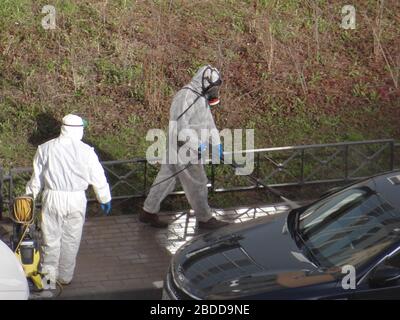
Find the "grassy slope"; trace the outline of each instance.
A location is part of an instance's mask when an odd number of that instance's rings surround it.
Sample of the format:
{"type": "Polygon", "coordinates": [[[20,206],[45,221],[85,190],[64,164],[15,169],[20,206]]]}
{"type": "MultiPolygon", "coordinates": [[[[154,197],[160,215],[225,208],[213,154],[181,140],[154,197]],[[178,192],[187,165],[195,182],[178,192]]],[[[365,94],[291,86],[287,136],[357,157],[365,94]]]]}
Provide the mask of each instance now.
{"type": "Polygon", "coordinates": [[[204,63],[214,64],[222,70],[224,79],[223,104],[215,115],[219,128],[256,128],[256,143],[258,147],[391,137],[400,138],[400,94],[390,74],[391,67],[398,82],[399,55],[400,3],[396,0],[386,0],[381,22],[381,44],[391,64],[390,69],[382,55],[375,52],[372,28],[377,12],[376,1],[352,1],[357,9],[357,30],[345,30],[339,27],[341,6],[347,3],[340,1],[312,1],[281,1],[277,0],[249,1],[175,1],[52,1],[57,10],[57,30],[46,31],[41,28],[41,8],[49,1],[36,0],[2,0],[0,4],[0,166],[29,165],[37,144],[57,134],[57,121],[67,112],[76,112],[87,118],[90,124],[86,139],[100,151],[102,159],[117,159],[143,156],[146,148],[145,133],[149,128],[162,128],[167,125],[170,102],[174,92],[188,81],[195,70],[204,63]],[[314,24],[318,15],[318,32],[314,24]]]}

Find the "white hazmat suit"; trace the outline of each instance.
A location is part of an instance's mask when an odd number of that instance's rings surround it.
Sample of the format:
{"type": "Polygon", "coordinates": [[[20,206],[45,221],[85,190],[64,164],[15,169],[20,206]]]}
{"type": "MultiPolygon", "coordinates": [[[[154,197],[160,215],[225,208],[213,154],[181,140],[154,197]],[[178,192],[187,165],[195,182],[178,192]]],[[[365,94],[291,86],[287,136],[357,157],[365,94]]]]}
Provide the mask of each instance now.
{"type": "MultiPolygon", "coordinates": [[[[179,144],[172,143],[171,138],[177,140],[179,133],[185,130],[185,134],[189,139],[186,144],[191,149],[197,151],[201,144],[207,144],[210,142],[215,146],[221,145],[220,138],[210,108],[209,102],[204,92],[204,87],[209,85],[206,79],[210,79],[214,82],[220,81],[219,71],[209,66],[204,66],[195,74],[190,83],[179,91],[175,96],[172,102],[170,110],[169,141],[167,148],[167,154],[170,155],[178,152],[179,144]],[[204,142],[202,140],[201,130],[208,129],[211,135],[204,142]],[[189,132],[185,129],[191,129],[189,132]]],[[[194,211],[198,221],[203,222],[209,221],[212,217],[211,209],[208,204],[208,193],[207,184],[208,180],[202,163],[197,163],[187,166],[187,158],[184,162],[178,155],[175,163],[171,162],[171,158],[161,165],[161,168],[145,201],[143,209],[149,213],[158,213],[160,209],[160,204],[167,195],[174,190],[176,182],[176,178],[179,178],[189,203],[194,211]],[[169,178],[186,167],[188,167],[175,177],[169,178]]]]}
{"type": "Polygon", "coordinates": [[[41,268],[42,273],[47,275],[52,282],[56,279],[62,283],[67,284],[72,280],[76,258],[80,243],[85,216],[87,200],[85,192],[89,184],[93,186],[97,199],[101,203],[108,203],[111,199],[110,189],[105,176],[104,171],[93,148],[81,141],[83,134],[83,120],[75,115],[67,115],[63,119],[60,136],[39,146],[35,155],[33,164],[34,172],[26,187],[26,194],[32,194],[35,199],[43,188],[44,190],[42,196],[42,217],[41,226],[43,237],[43,256],[41,268]]]}

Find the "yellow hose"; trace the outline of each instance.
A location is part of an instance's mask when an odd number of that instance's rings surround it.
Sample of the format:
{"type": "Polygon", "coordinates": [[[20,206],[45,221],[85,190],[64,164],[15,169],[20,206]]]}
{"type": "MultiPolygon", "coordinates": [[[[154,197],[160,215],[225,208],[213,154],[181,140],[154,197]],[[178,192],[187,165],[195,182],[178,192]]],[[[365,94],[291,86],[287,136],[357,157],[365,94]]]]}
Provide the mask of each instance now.
{"type": "Polygon", "coordinates": [[[15,222],[24,226],[24,232],[20,238],[19,242],[14,251],[15,253],[20,246],[29,227],[33,222],[34,217],[33,213],[34,207],[34,201],[32,197],[28,196],[19,196],[21,197],[16,197],[14,201],[12,214],[12,218],[15,222]]]}
{"type": "Polygon", "coordinates": [[[13,208],[13,218],[17,223],[22,224],[31,224],[33,221],[33,217],[34,201],[32,197],[26,196],[21,196],[23,197],[19,197],[15,198],[13,208]]]}

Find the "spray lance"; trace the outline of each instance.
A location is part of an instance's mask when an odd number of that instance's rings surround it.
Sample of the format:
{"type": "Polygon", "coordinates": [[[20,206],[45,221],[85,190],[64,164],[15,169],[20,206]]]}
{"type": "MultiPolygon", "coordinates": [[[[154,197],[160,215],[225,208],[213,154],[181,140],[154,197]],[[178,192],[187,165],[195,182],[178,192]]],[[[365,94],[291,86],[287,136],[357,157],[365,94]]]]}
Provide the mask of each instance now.
{"type": "MultiPolygon", "coordinates": [[[[255,184],[260,185],[264,188],[263,190],[267,192],[267,191],[282,199],[284,202],[288,204],[291,209],[295,209],[300,207],[301,206],[297,203],[283,196],[280,192],[264,183],[262,180],[250,174],[245,176],[251,181],[257,183],[255,184]]],[[[241,168],[243,167],[239,165],[232,160],[232,163],[229,163],[230,166],[236,170],[241,168]]],[[[223,164],[229,164],[227,163],[226,163],[223,154],[220,159],[223,164]]]]}

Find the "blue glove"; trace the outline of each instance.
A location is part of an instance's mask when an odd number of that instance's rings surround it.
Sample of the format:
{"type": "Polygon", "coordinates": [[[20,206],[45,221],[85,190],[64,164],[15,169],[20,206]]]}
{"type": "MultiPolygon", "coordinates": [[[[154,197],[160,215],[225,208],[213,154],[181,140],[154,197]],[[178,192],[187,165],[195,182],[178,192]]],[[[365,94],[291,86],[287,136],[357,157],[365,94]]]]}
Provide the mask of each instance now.
{"type": "Polygon", "coordinates": [[[202,158],[202,154],[207,150],[208,146],[208,144],[204,143],[203,143],[199,145],[198,152],[198,159],[200,160],[202,158]]]}
{"type": "Polygon", "coordinates": [[[111,201],[107,203],[101,204],[101,208],[105,215],[109,215],[111,211],[111,201]]]}
{"type": "Polygon", "coordinates": [[[201,144],[200,144],[199,148],[199,152],[202,153],[206,151],[208,147],[208,144],[204,143],[203,143],[201,144]]]}
{"type": "Polygon", "coordinates": [[[221,144],[218,145],[218,151],[219,157],[222,161],[224,158],[224,153],[223,155],[224,150],[223,149],[223,145],[221,144]]]}

